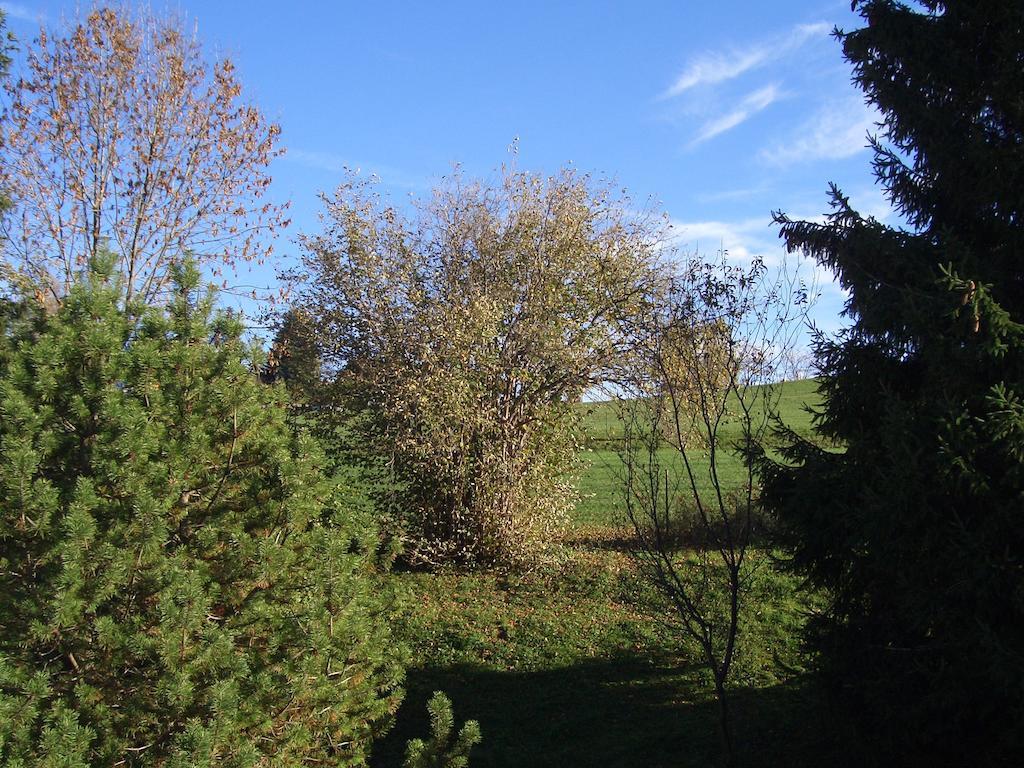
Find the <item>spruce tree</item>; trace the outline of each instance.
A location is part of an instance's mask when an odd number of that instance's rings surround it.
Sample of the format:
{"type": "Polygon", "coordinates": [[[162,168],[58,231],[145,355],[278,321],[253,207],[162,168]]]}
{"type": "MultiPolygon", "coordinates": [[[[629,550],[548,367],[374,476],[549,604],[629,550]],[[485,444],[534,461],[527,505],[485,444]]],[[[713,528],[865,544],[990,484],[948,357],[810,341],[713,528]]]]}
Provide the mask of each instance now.
{"type": "Polygon", "coordinates": [[[807,252],[833,271],[848,294],[849,327],[834,338],[818,337],[816,350],[824,401],[816,430],[842,450],[825,450],[792,436],[785,466],[767,464],[765,496],[792,551],[792,564],[830,594],[829,608],[812,625],[822,669],[842,697],[896,764],[930,761],[963,765],[1019,754],[1024,725],[1024,217],[1024,4],[1002,0],[926,0],[913,6],[888,0],[854,2],[867,26],[848,33],[836,31],[859,86],[883,117],[880,136],[873,140],[874,173],[905,224],[895,228],[859,214],[837,188],[831,189],[833,212],[825,224],[793,221],[777,213],[788,249],[807,252]]]}
{"type": "Polygon", "coordinates": [[[0,765],[131,766],[362,765],[372,738],[386,724],[397,703],[401,667],[383,615],[388,603],[373,574],[374,531],[367,513],[319,469],[323,458],[317,444],[286,425],[284,388],[261,384],[237,318],[213,311],[214,295],[197,290],[198,274],[192,266],[178,269],[176,294],[167,309],[124,310],[108,261],[76,285],[53,316],[26,304],[8,307],[0,350],[0,765]]]}

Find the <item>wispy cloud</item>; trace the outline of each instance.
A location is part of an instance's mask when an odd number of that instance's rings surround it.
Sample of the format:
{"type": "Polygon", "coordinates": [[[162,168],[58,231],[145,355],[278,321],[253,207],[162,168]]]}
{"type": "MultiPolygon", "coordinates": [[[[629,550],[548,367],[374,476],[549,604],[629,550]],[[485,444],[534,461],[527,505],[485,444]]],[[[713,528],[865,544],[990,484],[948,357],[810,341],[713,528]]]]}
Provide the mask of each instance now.
{"type": "MultiPolygon", "coordinates": [[[[783,241],[778,237],[779,229],[773,223],[770,216],[766,216],[734,220],[672,221],[672,244],[686,251],[697,251],[705,255],[721,253],[727,262],[740,266],[750,265],[755,258],[760,258],[769,270],[782,270],[791,278],[798,278],[821,294],[823,300],[822,313],[815,313],[816,322],[819,314],[826,319],[825,325],[834,330],[834,322],[844,297],[830,270],[805,257],[787,253],[783,241]]],[[[806,219],[823,223],[825,216],[813,216],[806,219]]]]}
{"type": "Polygon", "coordinates": [[[879,114],[866,104],[859,93],[844,100],[831,102],[824,106],[798,129],[795,136],[760,150],[759,159],[767,165],[776,166],[827,159],[840,159],[852,156],[866,148],[868,133],[872,131],[879,120],[879,114]]]}
{"type": "Polygon", "coordinates": [[[350,159],[334,153],[299,149],[287,149],[284,159],[309,168],[339,174],[350,172],[365,172],[377,177],[386,185],[406,189],[425,189],[428,185],[425,179],[409,175],[399,169],[384,165],[354,162],[350,159]]]}
{"type": "Polygon", "coordinates": [[[285,159],[307,167],[338,173],[360,170],[357,165],[334,153],[289,148],[285,155],[285,159]]]}
{"type": "Polygon", "coordinates": [[[678,246],[707,253],[726,251],[730,260],[747,263],[756,256],[771,257],[771,251],[779,249],[776,232],[773,228],[770,216],[764,216],[731,221],[721,220],[685,221],[672,219],[672,241],[678,246]]]}
{"type": "Polygon", "coordinates": [[[732,110],[723,115],[705,122],[696,136],[690,143],[691,148],[732,129],[749,119],[753,115],[765,109],[779,98],[780,93],[777,85],[772,84],[749,94],[732,110]]]}
{"type": "MultiPolygon", "coordinates": [[[[851,189],[844,188],[843,193],[848,197],[851,207],[861,215],[874,218],[878,221],[899,227],[901,223],[898,213],[894,211],[884,190],[878,185],[871,186],[856,186],[851,189]]],[[[804,200],[800,205],[786,210],[787,215],[793,220],[808,221],[819,223],[826,223],[828,216],[824,212],[810,213],[816,209],[823,210],[827,207],[826,196],[822,195],[811,204],[804,200]]]]}
{"type": "Polygon", "coordinates": [[[767,57],[767,49],[758,49],[750,51],[725,54],[705,54],[691,63],[670,88],[660,96],[664,99],[673,98],[696,86],[714,84],[732,79],[764,63],[767,57]]]}
{"type": "Polygon", "coordinates": [[[673,84],[661,94],[660,98],[669,99],[678,96],[695,87],[716,84],[738,77],[746,72],[788,55],[815,37],[822,37],[829,32],[830,26],[822,21],[818,23],[798,25],[785,34],[761,41],[742,49],[733,49],[726,52],[707,52],[695,58],[677,78],[673,84]]]}
{"type": "Polygon", "coordinates": [[[710,203],[732,201],[747,199],[766,193],[770,188],[768,182],[763,182],[755,186],[728,189],[711,192],[703,192],[696,195],[697,201],[705,204],[710,203]]]}
{"type": "MultiPolygon", "coordinates": [[[[810,313],[814,323],[827,332],[834,332],[840,327],[839,314],[846,297],[831,271],[805,256],[787,253],[783,242],[779,237],[779,228],[773,224],[770,216],[766,216],[730,220],[672,221],[672,235],[670,244],[680,249],[683,254],[698,252],[705,258],[721,253],[726,262],[741,267],[749,266],[755,258],[760,258],[771,274],[785,275],[787,279],[800,282],[809,288],[818,298],[810,313]]],[[[824,216],[813,216],[807,219],[824,223],[824,216]]]]}
{"type": "Polygon", "coordinates": [[[41,11],[35,10],[23,5],[15,3],[0,2],[0,9],[8,18],[34,22],[40,22],[45,20],[45,13],[41,11]]]}
{"type": "Polygon", "coordinates": [[[872,217],[881,222],[885,223],[898,224],[898,217],[883,189],[878,186],[853,191],[850,196],[853,207],[864,215],[872,217]]]}

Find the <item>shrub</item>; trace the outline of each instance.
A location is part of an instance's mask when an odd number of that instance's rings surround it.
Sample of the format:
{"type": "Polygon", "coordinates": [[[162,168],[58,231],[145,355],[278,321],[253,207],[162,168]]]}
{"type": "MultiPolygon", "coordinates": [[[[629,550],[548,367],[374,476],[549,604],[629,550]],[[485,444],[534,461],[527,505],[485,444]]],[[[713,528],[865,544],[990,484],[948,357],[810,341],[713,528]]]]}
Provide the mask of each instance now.
{"type": "Polygon", "coordinates": [[[306,255],[298,306],[313,320],[328,376],[334,380],[333,402],[357,413],[361,437],[374,453],[387,457],[395,482],[394,506],[408,536],[412,557],[428,563],[514,563],[534,557],[575,501],[570,479],[576,452],[574,402],[622,359],[622,323],[644,300],[654,280],[658,230],[624,200],[569,171],[548,179],[506,170],[500,184],[468,183],[455,175],[409,218],[383,203],[359,183],[343,186],[328,204],[325,233],[305,240],[306,255]]]}

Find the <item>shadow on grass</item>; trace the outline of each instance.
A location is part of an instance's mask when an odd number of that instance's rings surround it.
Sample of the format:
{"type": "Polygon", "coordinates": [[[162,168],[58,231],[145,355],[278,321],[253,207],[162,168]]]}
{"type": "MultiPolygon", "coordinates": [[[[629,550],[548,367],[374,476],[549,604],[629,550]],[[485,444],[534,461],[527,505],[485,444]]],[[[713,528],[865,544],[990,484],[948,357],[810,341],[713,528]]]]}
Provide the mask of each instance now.
{"type": "Polygon", "coordinates": [[[566,538],[565,543],[576,549],[585,551],[589,550],[601,552],[615,552],[628,554],[635,549],[635,537],[632,528],[618,527],[599,528],[593,527],[582,533],[574,532],[573,536],[566,538]]]}
{"type": "MultiPolygon", "coordinates": [[[[565,538],[564,542],[573,548],[581,551],[614,552],[629,555],[637,550],[637,537],[632,526],[628,522],[614,527],[610,526],[591,526],[583,527],[565,538]]],[[[681,552],[687,550],[717,550],[717,540],[712,536],[716,532],[703,529],[699,523],[693,521],[675,530],[662,531],[667,552],[681,552]]],[[[773,539],[762,530],[763,526],[758,522],[758,528],[753,532],[748,545],[748,549],[768,549],[773,539]]],[[[724,533],[718,532],[719,540],[724,539],[724,533]]]]}
{"type": "MultiPolygon", "coordinates": [[[[502,672],[470,665],[409,670],[407,695],[390,735],[377,744],[371,765],[375,768],[400,767],[406,740],[430,733],[425,704],[434,690],[444,690],[452,699],[457,723],[476,718],[481,724],[484,742],[473,751],[471,768],[570,766],[594,766],[658,768],[662,766],[712,766],[720,763],[716,704],[696,683],[695,671],[631,658],[535,672],[502,672]]],[[[798,682],[783,686],[734,691],[731,701],[739,766],[772,766],[867,765],[865,759],[839,743],[826,712],[807,686],[798,682]]]]}

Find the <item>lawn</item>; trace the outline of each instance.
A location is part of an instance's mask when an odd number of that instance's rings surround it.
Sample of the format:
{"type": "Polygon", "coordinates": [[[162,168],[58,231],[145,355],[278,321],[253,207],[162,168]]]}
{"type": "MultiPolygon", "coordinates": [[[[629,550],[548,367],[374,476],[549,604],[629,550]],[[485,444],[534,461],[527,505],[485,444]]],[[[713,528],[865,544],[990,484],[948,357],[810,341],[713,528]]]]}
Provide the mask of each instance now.
{"type": "MultiPolygon", "coordinates": [[[[480,720],[484,741],[474,752],[472,766],[705,766],[718,761],[716,707],[693,646],[665,622],[656,596],[637,576],[616,517],[618,457],[612,447],[616,427],[611,404],[586,405],[587,446],[580,488],[584,497],[553,561],[526,574],[476,573],[395,573],[408,599],[397,629],[412,651],[406,698],[390,735],[378,747],[372,763],[380,768],[399,765],[405,740],[428,732],[425,703],[434,690],[446,690],[453,702],[457,720],[480,720]]],[[[833,728],[810,690],[802,683],[798,639],[806,607],[793,578],[778,573],[766,553],[755,551],[750,603],[734,674],[734,708],[740,764],[816,764],[823,759],[821,736],[833,728]]],[[[816,402],[813,381],[785,384],[782,418],[799,431],[808,430],[810,421],[802,405],[816,402]]],[[[832,763],[842,763],[849,754],[827,756],[832,763]]]]}

